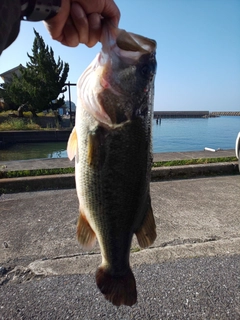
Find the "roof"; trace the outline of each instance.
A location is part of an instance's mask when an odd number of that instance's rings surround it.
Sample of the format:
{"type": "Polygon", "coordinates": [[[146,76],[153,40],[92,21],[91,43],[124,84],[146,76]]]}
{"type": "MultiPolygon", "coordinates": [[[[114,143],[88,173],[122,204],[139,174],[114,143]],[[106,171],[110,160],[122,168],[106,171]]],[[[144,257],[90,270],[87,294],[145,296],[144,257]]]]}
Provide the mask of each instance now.
{"type": "Polygon", "coordinates": [[[4,81],[6,80],[4,79],[11,78],[12,74],[17,73],[19,71],[20,67],[21,67],[25,68],[21,65],[23,64],[19,64],[18,66],[6,71],[1,74],[0,75],[0,76],[3,80],[4,81]]]}

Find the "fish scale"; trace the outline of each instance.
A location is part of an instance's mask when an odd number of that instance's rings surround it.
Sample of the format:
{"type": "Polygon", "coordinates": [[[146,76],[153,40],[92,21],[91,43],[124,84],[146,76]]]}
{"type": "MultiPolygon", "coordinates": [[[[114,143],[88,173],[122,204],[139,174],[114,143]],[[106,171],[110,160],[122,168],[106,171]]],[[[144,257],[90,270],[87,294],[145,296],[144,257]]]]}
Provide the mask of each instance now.
{"type": "Polygon", "coordinates": [[[80,215],[78,220],[77,233],[78,239],[83,248],[91,249],[97,239],[101,248],[102,262],[96,272],[96,280],[98,288],[104,294],[105,298],[117,306],[124,304],[130,306],[137,302],[137,296],[135,279],[130,267],[129,261],[131,242],[135,233],[140,246],[144,248],[152,244],[156,237],[156,228],[151,205],[150,192],[149,188],[152,158],[151,128],[153,103],[154,77],[156,69],[155,51],[156,47],[155,41],[114,27],[110,25],[105,25],[102,38],[102,50],[78,80],[78,99],[75,126],[70,136],[68,144],[68,154],[70,159],[75,158],[76,187],[79,200],[80,215]]]}

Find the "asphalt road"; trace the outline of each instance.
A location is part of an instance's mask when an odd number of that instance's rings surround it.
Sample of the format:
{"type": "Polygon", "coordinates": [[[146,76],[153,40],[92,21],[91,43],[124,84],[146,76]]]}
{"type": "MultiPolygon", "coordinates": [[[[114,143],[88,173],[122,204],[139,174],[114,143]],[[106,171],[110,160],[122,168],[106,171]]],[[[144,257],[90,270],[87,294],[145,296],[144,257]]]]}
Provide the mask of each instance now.
{"type": "Polygon", "coordinates": [[[123,320],[134,319],[146,320],[173,319],[207,319],[236,320],[240,319],[240,273],[239,269],[240,261],[240,255],[220,257],[183,259],[159,264],[145,264],[133,269],[137,281],[138,297],[138,303],[132,307],[122,306],[118,308],[113,306],[105,300],[96,288],[93,274],[85,274],[49,277],[38,280],[28,282],[7,284],[0,287],[0,319],[94,319],[119,319],[123,320]]]}
{"type": "Polygon", "coordinates": [[[151,184],[152,203],[156,220],[158,237],[152,248],[145,250],[139,250],[135,238],[132,246],[131,263],[137,284],[138,296],[138,303],[131,308],[123,306],[116,308],[106,301],[96,287],[94,273],[101,259],[98,244],[92,252],[83,252],[79,247],[75,238],[75,227],[78,213],[78,201],[74,190],[64,190],[1,195],[0,202],[0,319],[146,319],[240,319],[240,223],[239,206],[240,176],[232,176],[155,182],[151,184]]]}

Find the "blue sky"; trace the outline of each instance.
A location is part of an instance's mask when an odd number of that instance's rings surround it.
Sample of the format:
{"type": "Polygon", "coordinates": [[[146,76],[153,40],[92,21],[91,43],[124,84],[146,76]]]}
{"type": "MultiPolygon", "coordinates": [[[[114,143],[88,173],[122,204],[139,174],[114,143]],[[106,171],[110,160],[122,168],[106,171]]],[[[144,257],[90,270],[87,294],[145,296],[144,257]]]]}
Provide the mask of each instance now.
{"type": "MultiPolygon", "coordinates": [[[[158,45],[157,50],[157,58],[158,66],[155,84],[155,110],[197,110],[220,111],[240,111],[240,0],[234,0],[120,0],[115,0],[121,12],[120,28],[157,40],[158,45]]],[[[60,56],[62,60],[69,63],[70,67],[68,80],[75,83],[81,74],[101,48],[100,44],[90,49],[81,44],[76,48],[68,48],[52,40],[41,22],[37,23],[22,22],[20,34],[17,39],[8,49],[4,51],[0,59],[0,73],[12,68],[20,64],[25,65],[28,60],[27,52],[31,53],[32,44],[34,39],[33,26],[44,39],[45,43],[53,48],[56,58],[60,56]]],[[[74,87],[71,91],[72,101],[76,102],[76,91],[74,87]]],[[[68,92],[64,97],[68,100],[68,92]]]]}

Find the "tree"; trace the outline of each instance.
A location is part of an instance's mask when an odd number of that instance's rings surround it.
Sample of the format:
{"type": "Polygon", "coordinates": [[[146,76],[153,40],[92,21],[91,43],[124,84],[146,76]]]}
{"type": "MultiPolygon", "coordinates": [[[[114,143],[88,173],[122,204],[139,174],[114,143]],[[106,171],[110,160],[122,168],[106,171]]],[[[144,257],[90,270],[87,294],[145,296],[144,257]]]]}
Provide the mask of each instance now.
{"type": "Polygon", "coordinates": [[[19,106],[23,104],[27,105],[29,110],[32,111],[33,115],[44,110],[53,109],[53,110],[59,108],[64,102],[64,95],[58,100],[58,96],[66,91],[65,84],[68,75],[69,69],[68,63],[63,63],[59,56],[57,62],[54,60],[54,53],[51,47],[46,46],[44,40],[34,28],[35,37],[32,49],[32,55],[27,54],[30,60],[31,61],[27,63],[26,68],[20,68],[20,76],[13,75],[12,81],[8,84],[4,84],[2,87],[5,92],[2,95],[7,102],[11,101],[12,102],[19,106]]]}
{"type": "Polygon", "coordinates": [[[0,98],[3,99],[4,102],[1,103],[1,107],[0,111],[7,110],[16,110],[18,107],[12,100],[9,96],[7,90],[7,84],[3,83],[1,84],[0,85],[0,98]]]}

